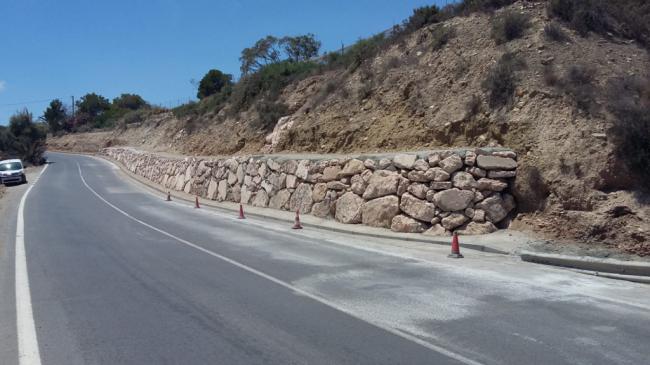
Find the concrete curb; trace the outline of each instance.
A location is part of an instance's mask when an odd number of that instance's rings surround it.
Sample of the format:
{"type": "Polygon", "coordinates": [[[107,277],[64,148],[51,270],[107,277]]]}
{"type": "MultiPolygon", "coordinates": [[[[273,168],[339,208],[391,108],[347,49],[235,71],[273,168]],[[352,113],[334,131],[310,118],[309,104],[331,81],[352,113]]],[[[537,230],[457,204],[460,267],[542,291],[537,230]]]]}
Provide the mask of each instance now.
{"type": "Polygon", "coordinates": [[[612,278],[629,280],[635,277],[646,277],[650,283],[650,263],[640,262],[624,261],[612,259],[602,259],[590,257],[561,255],[561,254],[540,253],[528,251],[522,251],[520,254],[522,261],[570,268],[595,272],[599,276],[604,276],[612,278]]]}
{"type": "MultiPolygon", "coordinates": [[[[430,244],[449,246],[451,241],[445,241],[433,238],[429,239],[409,237],[398,237],[376,233],[361,232],[350,229],[340,228],[315,224],[311,222],[302,221],[303,225],[339,233],[350,234],[374,238],[387,239],[398,239],[403,241],[430,244]]],[[[194,197],[189,198],[182,195],[175,191],[171,191],[164,189],[157,184],[151,182],[142,177],[135,174],[130,171],[121,163],[101,154],[69,153],[86,156],[90,156],[108,161],[118,166],[121,172],[136,182],[165,195],[169,191],[173,198],[194,204],[194,197]]],[[[462,243],[460,248],[495,254],[509,255],[510,253],[483,245],[467,243],[462,243]]],[[[209,200],[201,199],[201,205],[224,211],[238,213],[238,205],[232,207],[209,200]]],[[[266,214],[261,214],[248,211],[245,215],[258,218],[269,219],[294,224],[294,219],[287,219],[273,215],[273,210],[266,214]]]]}
{"type": "Polygon", "coordinates": [[[618,274],[614,274],[598,272],[576,269],[571,270],[573,271],[582,274],[601,277],[617,280],[621,280],[645,284],[650,284],[650,277],[644,276],[624,275],[618,274]]]}

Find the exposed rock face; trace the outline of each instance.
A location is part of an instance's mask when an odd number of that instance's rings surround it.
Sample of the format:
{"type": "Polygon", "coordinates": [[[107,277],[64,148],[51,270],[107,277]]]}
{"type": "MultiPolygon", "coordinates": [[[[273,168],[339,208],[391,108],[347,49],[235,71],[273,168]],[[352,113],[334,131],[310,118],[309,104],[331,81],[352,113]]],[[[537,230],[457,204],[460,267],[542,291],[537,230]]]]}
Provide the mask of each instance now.
{"type": "Polygon", "coordinates": [[[426,224],[404,215],[396,215],[392,220],[390,229],[395,232],[412,233],[420,233],[424,232],[427,228],[426,224]]]}
{"type": "Polygon", "coordinates": [[[399,200],[396,196],[391,195],[371,200],[362,205],[362,223],[369,226],[390,228],[393,218],[400,213],[399,200]]]}
{"type": "Polygon", "coordinates": [[[362,207],[364,203],[363,199],[357,195],[351,192],[346,193],[337,200],[336,207],[336,212],[335,217],[337,221],[344,223],[353,224],[362,222],[362,207]]]}
{"type": "Polygon", "coordinates": [[[454,188],[455,189],[444,190],[439,192],[434,195],[434,201],[437,207],[438,207],[444,211],[458,211],[466,209],[472,201],[474,197],[474,193],[471,191],[454,188]]]}
{"type": "Polygon", "coordinates": [[[435,205],[424,200],[421,200],[415,197],[408,193],[406,193],[401,197],[400,208],[403,212],[412,217],[421,221],[428,222],[432,220],[435,215],[435,205]]]}
{"type": "Polygon", "coordinates": [[[223,159],[169,158],[125,148],[108,148],[103,152],[124,165],[128,170],[161,185],[165,188],[196,194],[205,199],[236,202],[275,209],[290,210],[325,218],[333,216],[341,222],[358,223],[379,227],[387,227],[400,232],[422,232],[426,230],[427,234],[448,235],[454,230],[468,233],[493,231],[495,223],[503,222],[505,218],[515,207],[515,200],[508,192],[510,179],[516,175],[516,155],[512,151],[483,149],[459,151],[438,151],[426,155],[404,154],[389,158],[361,160],[357,158],[306,160],[279,158],[238,157],[223,159]]]}

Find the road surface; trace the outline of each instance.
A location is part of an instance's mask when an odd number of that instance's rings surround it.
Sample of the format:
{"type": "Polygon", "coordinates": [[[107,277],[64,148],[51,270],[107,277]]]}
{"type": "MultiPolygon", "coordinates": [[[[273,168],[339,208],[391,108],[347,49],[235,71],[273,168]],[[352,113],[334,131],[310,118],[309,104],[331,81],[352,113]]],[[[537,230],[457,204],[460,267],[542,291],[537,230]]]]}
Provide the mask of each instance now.
{"type": "Polygon", "coordinates": [[[296,232],[284,223],[259,219],[236,220],[234,213],[210,209],[195,209],[186,202],[169,202],[124,178],[115,166],[97,158],[49,153],[50,163],[23,201],[24,237],[18,233],[20,197],[27,186],[12,187],[3,202],[0,254],[0,364],[523,364],[646,364],[650,356],[650,286],[581,275],[570,271],[519,262],[517,258],[466,251],[466,260],[447,260],[445,247],[422,248],[309,228],[296,232]]]}

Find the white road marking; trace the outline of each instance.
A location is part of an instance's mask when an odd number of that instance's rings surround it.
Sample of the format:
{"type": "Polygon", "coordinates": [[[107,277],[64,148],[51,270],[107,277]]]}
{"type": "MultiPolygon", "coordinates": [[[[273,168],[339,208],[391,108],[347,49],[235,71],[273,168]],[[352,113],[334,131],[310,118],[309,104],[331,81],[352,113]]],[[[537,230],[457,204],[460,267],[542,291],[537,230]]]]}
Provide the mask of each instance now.
{"type": "Polygon", "coordinates": [[[122,210],[108,201],[87,184],[83,176],[80,164],[77,162],[80,177],[86,188],[93,193],[96,197],[121,214],[134,221],[150,229],[192,248],[226,262],[244,270],[288,289],[298,294],[306,297],[350,316],[361,321],[372,325],[378,328],[409,341],[413,342],[428,349],[468,365],[483,365],[483,364],[452,351],[430,343],[410,334],[395,328],[389,327],[383,324],[370,321],[361,317],[329,300],[316,294],[313,294],[286,282],[232,259],[214,252],[176,236],[139,219],[122,210]]]}
{"type": "Polygon", "coordinates": [[[16,312],[18,347],[18,360],[20,365],[41,365],[41,360],[33,313],[26,258],[26,254],[24,238],[24,208],[26,199],[29,193],[38,181],[43,172],[47,169],[48,165],[46,165],[25,192],[20,201],[18,210],[15,243],[15,280],[16,302],[16,312]]]}

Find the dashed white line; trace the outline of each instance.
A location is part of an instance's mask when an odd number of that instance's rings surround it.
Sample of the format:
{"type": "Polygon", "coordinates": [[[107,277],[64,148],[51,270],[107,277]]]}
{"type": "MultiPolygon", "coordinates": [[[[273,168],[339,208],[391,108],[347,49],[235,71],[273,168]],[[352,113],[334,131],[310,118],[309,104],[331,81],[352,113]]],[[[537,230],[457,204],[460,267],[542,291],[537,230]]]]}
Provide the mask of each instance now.
{"type": "Polygon", "coordinates": [[[20,365],[41,365],[41,360],[33,313],[26,256],[24,236],[24,209],[26,198],[41,176],[48,166],[46,164],[38,177],[34,179],[32,185],[28,187],[21,199],[18,210],[15,243],[15,280],[16,302],[16,317],[18,344],[18,360],[20,365]]]}

